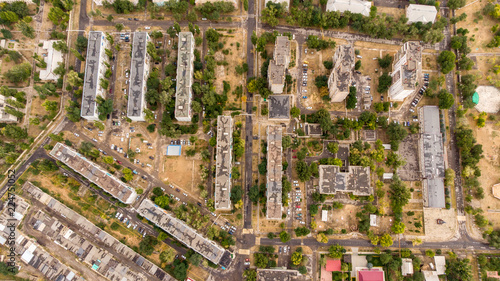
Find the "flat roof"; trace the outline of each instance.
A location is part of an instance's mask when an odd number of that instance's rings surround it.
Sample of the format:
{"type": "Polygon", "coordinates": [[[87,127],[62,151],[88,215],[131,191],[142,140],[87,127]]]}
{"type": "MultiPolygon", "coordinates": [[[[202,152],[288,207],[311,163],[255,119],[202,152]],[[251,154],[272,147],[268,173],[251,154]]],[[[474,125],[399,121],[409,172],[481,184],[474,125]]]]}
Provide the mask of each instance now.
{"type": "Polygon", "coordinates": [[[298,271],[296,270],[288,269],[284,268],[282,269],[278,268],[270,269],[264,269],[258,268],[257,271],[257,280],[260,281],[286,281],[301,280],[303,279],[299,279],[300,275],[298,271]]]}
{"type": "Polygon", "coordinates": [[[410,4],[407,8],[406,13],[407,19],[408,17],[408,23],[420,22],[425,23],[430,22],[434,23],[435,20],[437,15],[437,10],[435,6],[428,5],[410,4]]]}
{"type": "Polygon", "coordinates": [[[439,208],[445,208],[444,179],[445,172],[444,157],[444,148],[442,135],[440,129],[440,125],[439,108],[436,106],[423,106],[421,110],[423,125],[423,132],[420,139],[421,154],[423,169],[423,175],[427,189],[427,201],[428,207],[439,208]]]}
{"type": "Polygon", "coordinates": [[[128,204],[133,203],[137,196],[135,189],[129,186],[107,171],[95,163],[87,159],[87,158],[71,148],[63,144],[58,142],[54,147],[49,155],[58,160],[86,178],[123,203],[128,204]]]}
{"type": "Polygon", "coordinates": [[[167,148],[166,155],[169,156],[180,156],[181,154],[182,146],[180,145],[168,145],[167,148]]]}
{"type": "Polygon", "coordinates": [[[103,32],[99,31],[90,31],[88,39],[87,54],[85,62],[85,73],[82,97],[81,117],[92,117],[96,115],[97,109],[96,98],[97,100],[97,90],[99,86],[99,69],[104,66],[103,62],[100,55],[105,40],[103,32]]]}
{"type": "Polygon", "coordinates": [[[285,82],[285,77],[286,67],[283,65],[279,65],[275,60],[271,60],[269,64],[268,71],[268,76],[269,80],[272,85],[277,85],[284,84],[285,82]]]}
{"type": "Polygon", "coordinates": [[[147,72],[145,68],[147,56],[147,46],[149,35],[145,32],[134,32],[132,46],[132,53],[130,75],[130,80],[128,98],[127,117],[138,117],[143,116],[143,111],[145,99],[145,87],[144,83],[148,77],[145,77],[147,72]]]}
{"type": "Polygon", "coordinates": [[[416,83],[421,71],[422,49],[421,45],[416,41],[409,41],[404,44],[401,49],[396,54],[394,58],[392,80],[394,84],[400,80],[404,89],[408,89],[412,90],[416,89],[416,83]]]}
{"type": "Polygon", "coordinates": [[[231,116],[223,116],[219,115],[217,119],[217,137],[216,160],[215,200],[215,209],[222,209],[229,210],[231,207],[230,195],[231,189],[231,173],[232,165],[231,167],[232,157],[232,120],[231,116]]]}
{"type": "Polygon", "coordinates": [[[365,16],[369,16],[371,8],[372,3],[368,1],[354,0],[329,0],[327,3],[326,7],[326,11],[338,11],[342,13],[346,11],[350,11],[351,13],[355,13],[364,15],[365,16]]]}
{"type": "Polygon", "coordinates": [[[44,61],[45,61],[47,65],[46,69],[41,69],[39,75],[41,80],[52,80],[57,81],[60,76],[54,73],[54,71],[59,65],[59,64],[63,62],[62,52],[54,49],[53,46],[54,43],[61,40],[48,40],[43,42],[43,49],[47,51],[47,56],[44,57],[44,61]]]}
{"type": "Polygon", "coordinates": [[[338,48],[334,57],[334,67],[332,71],[331,76],[333,76],[333,86],[337,88],[341,92],[348,92],[355,63],[354,62],[354,50],[353,46],[349,44],[350,45],[340,45],[338,48]]]}
{"type": "Polygon", "coordinates": [[[266,215],[268,219],[282,219],[282,130],[282,126],[278,125],[270,125],[267,129],[267,205],[267,210],[266,215]]]}
{"type": "Polygon", "coordinates": [[[274,59],[277,65],[281,65],[287,68],[290,54],[290,41],[288,37],[289,36],[277,36],[275,42],[274,59]]]}
{"type": "Polygon", "coordinates": [[[290,105],[291,107],[290,101],[291,99],[289,95],[272,95],[268,97],[269,105],[269,119],[289,119],[290,117],[290,105]]]}
{"type": "Polygon", "coordinates": [[[178,52],[177,71],[176,91],[175,114],[175,118],[191,118],[191,109],[192,89],[194,66],[194,38],[192,32],[179,32],[178,52]]]}
{"type": "Polygon", "coordinates": [[[187,246],[197,252],[210,261],[218,265],[226,250],[212,241],[204,237],[195,230],[182,221],[169,214],[167,211],[161,208],[148,199],[144,199],[136,210],[140,215],[149,220],[187,246]]]}
{"type": "Polygon", "coordinates": [[[0,122],[16,122],[18,121],[17,117],[14,116],[10,114],[5,111],[6,107],[10,107],[10,105],[6,103],[6,101],[8,98],[2,95],[0,95],[0,122]]]}
{"type": "Polygon", "coordinates": [[[333,165],[319,165],[319,185],[320,193],[325,194],[336,194],[336,192],[352,193],[358,196],[368,196],[373,194],[373,189],[370,183],[370,167],[354,166],[349,166],[347,172],[341,172],[340,167],[333,165]]]}
{"type": "MultiPolygon", "coordinates": [[[[94,224],[84,217],[60,202],[29,182],[26,182],[22,188],[25,193],[46,206],[53,212],[63,217],[72,225],[78,227],[77,231],[87,237],[92,237],[92,241],[98,243],[98,245],[106,249],[112,249],[124,258],[138,265],[143,271],[143,273],[148,273],[163,281],[169,281],[173,280],[171,276],[154,264],[117,239],[94,224]]],[[[83,243],[81,247],[77,248],[76,255],[93,266],[96,261],[100,261],[95,270],[106,276],[107,271],[113,273],[113,266],[117,261],[113,261],[107,265],[104,263],[114,256],[112,255],[105,256],[102,249],[99,253],[103,254],[104,259],[92,259],[91,253],[98,249],[87,241],[78,241],[74,239],[75,233],[67,232],[61,232],[62,237],[71,240],[76,243],[83,243]],[[86,244],[90,247],[86,249],[86,244]]],[[[37,227],[38,230],[45,231],[44,228],[50,228],[51,226],[40,223],[37,227]]],[[[133,278],[130,276],[129,280],[151,280],[142,278],[133,278]]],[[[123,280],[117,279],[107,278],[113,280],[123,280]]],[[[63,240],[58,240],[63,244],[63,240]]],[[[135,273],[129,270],[128,272],[135,273]]],[[[119,269],[126,269],[122,267],[119,269]]]]}

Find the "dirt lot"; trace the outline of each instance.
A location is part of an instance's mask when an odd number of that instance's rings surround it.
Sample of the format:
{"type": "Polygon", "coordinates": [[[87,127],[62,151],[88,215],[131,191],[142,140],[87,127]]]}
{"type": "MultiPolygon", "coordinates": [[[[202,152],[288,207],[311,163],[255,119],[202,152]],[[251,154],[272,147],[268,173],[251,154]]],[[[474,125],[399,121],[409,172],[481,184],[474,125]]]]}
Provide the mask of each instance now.
{"type": "Polygon", "coordinates": [[[326,229],[331,228],[338,234],[342,229],[346,229],[348,233],[351,231],[351,227],[357,227],[358,223],[358,219],[356,217],[356,213],[363,209],[359,206],[349,205],[345,205],[342,209],[328,211],[328,222],[321,222],[321,215],[322,217],[321,210],[315,217],[316,222],[318,226],[317,229],[321,231],[326,229]]]}
{"type": "Polygon", "coordinates": [[[493,85],[499,88],[500,84],[500,74],[496,74],[492,71],[494,66],[500,64],[500,60],[496,57],[490,56],[471,56],[475,63],[474,67],[466,73],[470,74],[474,74],[477,78],[476,83],[478,85],[493,85]]]}
{"type": "MultiPolygon", "coordinates": [[[[484,211],[483,215],[495,226],[500,225],[500,216],[493,211],[500,211],[500,200],[493,197],[492,194],[492,186],[498,183],[500,178],[500,164],[499,160],[500,152],[500,128],[490,121],[489,120],[484,128],[477,129],[477,127],[473,126],[472,127],[478,143],[483,145],[483,152],[484,158],[481,159],[478,166],[481,171],[482,176],[478,178],[484,190],[485,198],[479,201],[480,207],[484,211]]],[[[478,203],[475,199],[473,203],[478,203]]]]}
{"type": "Polygon", "coordinates": [[[29,118],[32,119],[37,118],[41,121],[39,125],[30,124],[28,127],[28,135],[34,137],[38,135],[42,130],[51,120],[45,120],[44,116],[48,116],[49,113],[42,104],[46,101],[56,101],[60,104],[60,97],[47,96],[47,99],[43,100],[38,97],[32,97],[31,109],[29,118]]]}
{"type": "Polygon", "coordinates": [[[192,157],[185,157],[185,151],[186,147],[184,145],[182,155],[177,157],[170,157],[162,156],[163,160],[161,166],[159,167],[160,177],[162,181],[167,182],[181,189],[190,193],[195,194],[199,192],[197,186],[201,183],[200,174],[200,167],[203,163],[201,159],[202,158],[198,159],[199,155],[192,157]]]}
{"type": "Polygon", "coordinates": [[[418,148],[418,134],[409,134],[401,143],[399,147],[398,154],[404,158],[406,162],[406,164],[398,170],[398,174],[402,180],[407,181],[415,181],[420,179],[420,172],[418,148]]]}

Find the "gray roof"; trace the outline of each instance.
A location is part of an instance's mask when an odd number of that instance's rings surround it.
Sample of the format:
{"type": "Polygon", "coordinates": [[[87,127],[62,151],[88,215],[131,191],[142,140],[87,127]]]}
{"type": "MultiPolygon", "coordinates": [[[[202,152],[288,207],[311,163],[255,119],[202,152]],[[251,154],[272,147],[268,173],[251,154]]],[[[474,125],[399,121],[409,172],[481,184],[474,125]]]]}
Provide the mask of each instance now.
{"type": "Polygon", "coordinates": [[[194,66],[194,38],[192,32],[179,32],[178,52],[176,93],[175,112],[176,119],[183,118],[191,118],[191,109],[192,89],[194,66]]]}
{"type": "Polygon", "coordinates": [[[96,101],[99,84],[99,76],[100,68],[105,66],[104,65],[100,55],[101,49],[103,47],[105,38],[103,32],[99,31],[90,31],[88,41],[86,61],[84,82],[82,96],[81,117],[92,117],[96,115],[97,109],[96,101]]]}
{"type": "Polygon", "coordinates": [[[131,65],[130,74],[130,79],[128,99],[127,116],[130,117],[140,117],[144,116],[143,112],[145,100],[145,87],[144,83],[147,79],[148,69],[144,69],[148,66],[146,61],[147,59],[147,44],[150,36],[145,32],[135,32],[133,36],[131,65]]]}
{"type": "Polygon", "coordinates": [[[200,254],[213,263],[218,264],[225,252],[225,250],[214,242],[202,236],[184,222],[176,218],[163,209],[158,206],[148,199],[144,199],[136,210],[140,215],[149,220],[187,246],[200,254]]]}
{"type": "Polygon", "coordinates": [[[339,102],[343,100],[347,96],[351,83],[352,75],[354,68],[355,64],[354,53],[354,46],[350,45],[340,45],[337,50],[333,58],[334,66],[328,80],[328,85],[331,99],[335,102],[339,102]]]}
{"type": "Polygon", "coordinates": [[[399,79],[402,79],[402,84],[404,89],[416,89],[416,83],[421,71],[422,48],[418,41],[410,41],[405,43],[395,56],[394,58],[393,67],[392,80],[394,85],[399,79]]]}
{"type": "Polygon", "coordinates": [[[332,165],[319,165],[319,173],[320,177],[319,182],[320,193],[325,194],[336,194],[336,192],[352,193],[358,196],[368,196],[373,194],[373,189],[370,183],[370,167],[353,166],[349,166],[347,172],[341,172],[340,167],[332,165]]]}
{"type": "Polygon", "coordinates": [[[436,106],[424,106],[421,110],[423,122],[423,132],[420,139],[422,150],[423,158],[423,176],[426,182],[427,192],[427,203],[428,207],[441,208],[445,208],[444,179],[445,172],[444,159],[444,153],[443,140],[440,128],[439,108],[436,106]]]}
{"type": "Polygon", "coordinates": [[[278,126],[269,125],[267,131],[267,138],[268,136],[267,145],[267,210],[266,214],[268,219],[282,219],[282,130],[282,126],[276,125],[278,126]]]}
{"type": "Polygon", "coordinates": [[[259,269],[261,268],[257,269],[257,280],[260,281],[284,281],[305,280],[299,277],[301,277],[301,276],[297,270],[288,269],[284,268],[282,269],[278,268],[268,269],[259,269]]]}
{"type": "Polygon", "coordinates": [[[354,0],[329,0],[327,3],[326,7],[326,11],[338,11],[342,13],[346,11],[350,11],[352,13],[356,13],[361,14],[365,16],[369,16],[372,3],[368,1],[354,0]]]}
{"type": "Polygon", "coordinates": [[[285,67],[286,69],[288,66],[290,54],[290,41],[288,37],[286,36],[277,36],[275,42],[274,59],[277,65],[280,65],[285,67]]]}
{"type": "Polygon", "coordinates": [[[437,10],[435,6],[427,5],[411,4],[407,7],[406,12],[406,16],[408,19],[408,23],[420,22],[424,23],[431,22],[433,23],[435,21],[437,14],[437,10]]]}
{"type": "Polygon", "coordinates": [[[134,202],[137,196],[135,189],[129,186],[107,171],[100,166],[89,160],[87,158],[71,148],[63,144],[58,142],[54,147],[49,155],[58,160],[86,178],[123,203],[128,204],[134,202]]]}
{"type": "Polygon", "coordinates": [[[285,73],[286,67],[282,65],[278,65],[276,61],[275,60],[271,60],[269,64],[268,71],[268,75],[269,83],[273,85],[279,85],[284,84],[285,80],[285,73]]]}
{"type": "Polygon", "coordinates": [[[289,119],[290,117],[290,96],[288,95],[272,95],[268,97],[269,103],[269,119],[289,119]]]}
{"type": "Polygon", "coordinates": [[[231,207],[230,195],[231,189],[231,178],[232,146],[232,118],[229,116],[223,116],[219,115],[217,121],[217,138],[216,161],[215,200],[215,208],[229,210],[231,207]]]}

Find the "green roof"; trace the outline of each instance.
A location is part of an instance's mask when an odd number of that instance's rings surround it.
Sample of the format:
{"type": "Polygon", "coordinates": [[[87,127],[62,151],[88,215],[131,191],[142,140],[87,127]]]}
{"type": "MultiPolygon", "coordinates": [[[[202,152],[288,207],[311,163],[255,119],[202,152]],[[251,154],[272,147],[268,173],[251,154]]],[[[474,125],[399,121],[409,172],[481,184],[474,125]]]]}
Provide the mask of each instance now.
{"type": "Polygon", "coordinates": [[[479,101],[479,94],[476,92],[475,92],[472,97],[472,99],[473,103],[477,105],[479,101]]]}

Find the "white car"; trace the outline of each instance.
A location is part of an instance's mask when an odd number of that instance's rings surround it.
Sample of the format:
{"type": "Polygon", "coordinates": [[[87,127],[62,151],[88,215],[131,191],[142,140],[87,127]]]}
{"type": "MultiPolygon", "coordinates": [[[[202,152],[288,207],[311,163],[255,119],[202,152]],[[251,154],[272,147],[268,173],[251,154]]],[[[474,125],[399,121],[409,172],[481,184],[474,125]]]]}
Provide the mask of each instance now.
{"type": "Polygon", "coordinates": [[[300,221],[300,224],[305,224],[305,222],[304,221],[300,221]]]}
{"type": "Polygon", "coordinates": [[[147,26],[145,28],[146,30],[150,30],[151,27],[147,26]]]}
{"type": "Polygon", "coordinates": [[[129,138],[129,133],[126,133],[126,138],[129,138]]]}
{"type": "Polygon", "coordinates": [[[312,107],[306,107],[306,109],[312,109],[312,107]]]}
{"type": "Polygon", "coordinates": [[[79,134],[75,133],[73,134],[77,137],[79,137],[79,134]]]}

